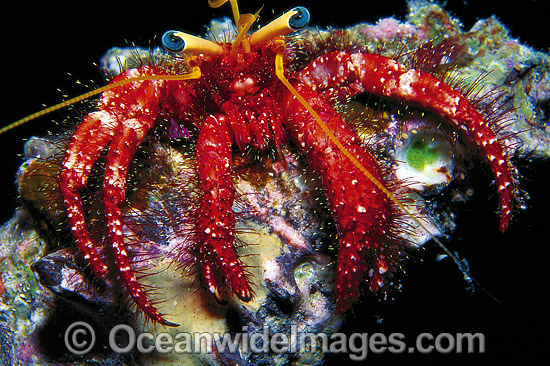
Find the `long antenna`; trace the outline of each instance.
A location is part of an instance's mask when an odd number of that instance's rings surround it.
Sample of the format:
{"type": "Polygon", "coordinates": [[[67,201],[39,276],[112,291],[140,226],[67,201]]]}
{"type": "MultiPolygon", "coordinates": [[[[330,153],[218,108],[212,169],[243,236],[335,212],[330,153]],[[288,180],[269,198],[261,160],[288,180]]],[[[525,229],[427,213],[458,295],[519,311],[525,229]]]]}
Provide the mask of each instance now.
{"type": "Polygon", "coordinates": [[[93,90],[78,96],[41,110],[18,120],[0,129],[0,135],[6,132],[45,115],[61,109],[107,91],[130,83],[148,80],[184,80],[200,78],[201,74],[199,67],[194,67],[191,73],[179,75],[146,75],[124,79],[93,90]]]}

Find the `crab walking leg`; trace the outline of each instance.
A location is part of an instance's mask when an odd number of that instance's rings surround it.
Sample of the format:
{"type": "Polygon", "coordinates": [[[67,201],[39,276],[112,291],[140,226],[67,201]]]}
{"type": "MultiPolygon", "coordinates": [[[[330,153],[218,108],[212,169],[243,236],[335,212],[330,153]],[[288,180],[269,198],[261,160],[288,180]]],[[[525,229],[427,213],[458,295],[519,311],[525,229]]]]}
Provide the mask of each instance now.
{"type": "MultiPolygon", "coordinates": [[[[500,230],[504,233],[510,221],[514,191],[510,162],[506,156],[503,147],[496,137],[488,121],[477,111],[469,100],[460,93],[442,81],[428,73],[406,68],[392,59],[377,55],[359,53],[355,54],[349,54],[341,52],[333,52],[320,57],[305,68],[300,74],[299,79],[303,82],[320,92],[336,89],[352,84],[360,84],[367,92],[398,99],[423,107],[437,114],[455,126],[466,130],[488,160],[494,175],[499,192],[500,206],[500,230]]],[[[358,88],[345,88],[344,94],[337,97],[351,97],[350,91],[358,88]]]]}
{"type": "MultiPolygon", "coordinates": [[[[306,155],[309,165],[322,177],[322,184],[335,220],[339,237],[339,250],[336,277],[335,292],[338,308],[342,310],[349,308],[359,295],[359,286],[366,272],[369,277],[369,289],[374,292],[386,284],[388,278],[394,270],[403,251],[403,241],[394,236],[392,228],[396,226],[397,209],[388,196],[384,193],[360,171],[326,135],[315,119],[295,97],[287,93],[284,99],[286,127],[292,139],[306,155]]],[[[361,147],[355,135],[333,109],[307,86],[298,82],[295,87],[302,97],[310,104],[330,130],[348,151],[356,157],[363,167],[369,171],[379,182],[385,182],[385,177],[373,157],[361,147]]]]}
{"type": "Polygon", "coordinates": [[[232,150],[233,138],[225,117],[221,116],[209,116],[203,121],[197,143],[196,153],[199,187],[201,194],[199,205],[196,215],[196,223],[195,230],[196,234],[197,256],[208,290],[213,293],[217,300],[221,302],[226,300],[221,284],[223,278],[241,300],[248,301],[252,298],[253,294],[249,281],[237,256],[234,249],[235,216],[232,207],[235,196],[235,190],[232,175],[232,150]]]}
{"type": "Polygon", "coordinates": [[[80,252],[95,274],[99,277],[106,276],[108,268],[95,249],[96,244],[91,239],[86,225],[81,198],[79,192],[86,184],[91,169],[101,152],[113,137],[119,124],[116,118],[106,111],[97,111],[87,116],[78,127],[71,139],[63,164],[63,169],[60,176],[60,186],[68,216],[68,222],[80,252]]]}
{"type": "Polygon", "coordinates": [[[137,279],[124,244],[122,217],[121,207],[125,200],[126,182],[128,167],[135,153],[145,137],[148,131],[154,124],[154,119],[149,116],[140,116],[140,119],[129,119],[124,121],[110,145],[105,169],[104,184],[104,201],[108,232],[112,251],[116,266],[119,271],[121,280],[128,294],[134,301],[138,307],[142,311],[151,319],[161,324],[171,326],[176,325],[165,320],[159,312],[152,304],[137,279]]]}

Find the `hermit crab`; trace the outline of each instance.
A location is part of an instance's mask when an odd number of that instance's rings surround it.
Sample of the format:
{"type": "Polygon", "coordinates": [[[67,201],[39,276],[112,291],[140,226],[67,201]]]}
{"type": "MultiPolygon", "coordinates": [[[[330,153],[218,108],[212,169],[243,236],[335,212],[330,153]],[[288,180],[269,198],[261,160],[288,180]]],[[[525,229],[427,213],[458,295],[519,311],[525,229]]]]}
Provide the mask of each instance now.
{"type": "MultiPolygon", "coordinates": [[[[334,296],[339,310],[347,310],[359,296],[359,287],[365,277],[370,291],[375,292],[386,285],[407,251],[407,241],[398,235],[402,215],[411,215],[397,193],[400,183],[393,180],[334,108],[334,103],[365,93],[396,99],[425,109],[439,116],[451,127],[464,132],[488,160],[495,178],[500,199],[500,230],[505,231],[511,219],[515,188],[512,165],[506,155],[504,145],[493,130],[490,118],[476,107],[461,91],[447,84],[427,70],[409,68],[390,58],[357,50],[327,50],[313,56],[296,49],[286,36],[306,27],[310,18],[307,9],[298,6],[251,33],[257,15],[239,13],[236,0],[231,2],[237,34],[232,40],[216,42],[177,31],[167,31],[161,39],[169,62],[155,62],[123,71],[106,86],[38,113],[43,114],[100,93],[97,109],[85,116],[70,139],[59,180],[69,226],[80,254],[97,277],[105,277],[114,266],[127,294],[147,318],[164,325],[173,326],[155,307],[137,278],[125,246],[121,211],[126,197],[128,168],[138,148],[159,119],[168,120],[190,133],[195,142],[196,173],[200,198],[194,214],[193,251],[204,288],[223,304],[234,293],[241,301],[248,301],[255,296],[249,277],[235,251],[235,214],[232,210],[236,194],[232,179],[235,152],[270,149],[279,151],[284,144],[292,144],[304,155],[311,170],[319,175],[338,234],[338,254],[334,296]],[[92,168],[104,149],[108,149],[103,180],[104,206],[108,236],[106,244],[110,249],[114,263],[108,263],[97,251],[99,244],[90,235],[80,193],[86,186],[92,168]],[[300,67],[289,67],[297,53],[306,58],[300,67]]],[[[228,0],[208,0],[211,7],[219,7],[228,0]]],[[[37,116],[32,115],[5,128],[2,132],[37,116]]]]}

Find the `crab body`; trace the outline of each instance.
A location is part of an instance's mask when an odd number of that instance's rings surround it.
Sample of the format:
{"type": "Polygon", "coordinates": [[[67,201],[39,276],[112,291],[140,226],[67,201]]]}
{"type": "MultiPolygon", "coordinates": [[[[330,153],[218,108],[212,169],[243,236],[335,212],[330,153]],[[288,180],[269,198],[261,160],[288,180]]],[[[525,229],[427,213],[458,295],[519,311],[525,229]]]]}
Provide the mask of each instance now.
{"type": "Polygon", "coordinates": [[[513,193],[510,164],[492,130],[484,118],[465,97],[429,73],[409,69],[386,57],[361,53],[331,52],[318,57],[301,70],[287,74],[289,86],[277,75],[277,58],[287,55],[278,36],[269,41],[246,44],[218,44],[214,52],[179,59],[174,61],[200,69],[200,76],[184,80],[170,79],[171,71],[157,65],[148,65],[124,71],[112,81],[113,87],[103,92],[96,111],[85,117],[73,135],[64,160],[60,183],[69,223],[79,250],[97,276],[105,276],[111,268],[98,253],[97,244],[89,235],[79,192],[85,186],[92,167],[102,151],[109,146],[104,177],[104,203],[108,232],[108,245],[111,249],[115,267],[128,294],[147,317],[162,324],[171,325],[157,310],[138,281],[124,244],[122,209],[125,198],[128,167],[137,149],[160,116],[166,116],[191,132],[196,141],[196,171],[199,193],[198,205],[195,211],[193,239],[196,261],[205,287],[220,302],[226,301],[232,293],[245,302],[254,296],[248,275],[235,251],[235,215],[232,209],[236,194],[233,184],[233,156],[235,147],[244,152],[248,146],[256,149],[279,148],[289,141],[304,154],[309,165],[320,177],[338,233],[338,259],[335,289],[335,296],[339,309],[346,310],[359,295],[359,286],[364,277],[368,277],[368,288],[374,292],[386,285],[406,252],[407,242],[398,235],[400,216],[404,215],[396,193],[399,183],[392,180],[328,101],[353,97],[356,93],[367,92],[399,99],[431,110],[445,119],[449,124],[466,130],[490,162],[499,188],[501,209],[501,231],[509,222],[513,193]]]}

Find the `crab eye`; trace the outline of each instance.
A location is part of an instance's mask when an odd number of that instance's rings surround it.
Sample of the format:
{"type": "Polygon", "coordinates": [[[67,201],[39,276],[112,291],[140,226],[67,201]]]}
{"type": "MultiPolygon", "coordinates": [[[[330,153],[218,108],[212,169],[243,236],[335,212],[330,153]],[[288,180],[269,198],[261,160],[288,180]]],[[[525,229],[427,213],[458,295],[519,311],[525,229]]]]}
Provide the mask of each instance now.
{"type": "Polygon", "coordinates": [[[166,50],[177,53],[183,51],[185,47],[185,42],[183,38],[176,35],[179,32],[175,31],[172,31],[172,30],[164,33],[161,40],[162,44],[166,50]]]}
{"type": "Polygon", "coordinates": [[[299,6],[292,9],[291,12],[297,12],[293,15],[292,15],[288,21],[289,26],[294,30],[298,30],[304,27],[309,23],[310,19],[310,14],[306,7],[299,6]]]}

